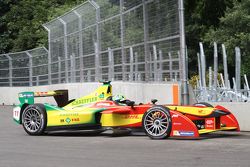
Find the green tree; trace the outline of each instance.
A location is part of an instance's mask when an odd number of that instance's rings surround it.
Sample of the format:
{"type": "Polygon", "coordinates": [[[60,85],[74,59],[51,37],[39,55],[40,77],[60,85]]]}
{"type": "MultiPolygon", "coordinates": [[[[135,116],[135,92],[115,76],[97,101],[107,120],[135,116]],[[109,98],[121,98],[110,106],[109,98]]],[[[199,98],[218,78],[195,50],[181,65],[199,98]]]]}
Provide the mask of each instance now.
{"type": "MultiPolygon", "coordinates": [[[[233,0],[187,0],[189,1],[185,1],[185,15],[186,41],[188,49],[189,60],[189,64],[197,64],[197,57],[196,55],[198,51],[199,53],[199,43],[203,38],[210,28],[215,28],[219,26],[220,20],[219,18],[224,16],[225,12],[227,8],[232,8],[233,6],[233,0]]],[[[193,65],[195,66],[190,66],[190,70],[189,72],[190,76],[195,74],[197,70],[197,66],[193,65]]],[[[211,57],[207,58],[208,63],[212,63],[212,61],[211,57]]],[[[206,53],[206,55],[211,56],[211,51],[210,53],[206,53]]]]}
{"type": "MultiPolygon", "coordinates": [[[[224,43],[227,49],[229,64],[232,67],[234,67],[235,61],[235,52],[234,48],[237,46],[240,47],[242,55],[242,74],[246,73],[248,76],[250,73],[250,61],[249,63],[250,54],[249,56],[250,50],[250,1],[248,0],[243,0],[240,2],[235,1],[234,3],[234,7],[230,9],[230,8],[227,10],[225,16],[220,18],[220,23],[218,27],[219,28],[215,28],[211,27],[204,37],[204,41],[211,42],[215,41],[219,43],[224,43]]],[[[233,70],[231,76],[234,76],[234,72],[233,70]]]]}
{"type": "Polygon", "coordinates": [[[42,26],[42,24],[47,22],[56,17],[64,13],[73,7],[85,1],[85,0],[32,0],[2,0],[0,3],[0,54],[5,53],[31,49],[39,46],[46,45],[47,41],[47,34],[46,30],[42,26]]]}

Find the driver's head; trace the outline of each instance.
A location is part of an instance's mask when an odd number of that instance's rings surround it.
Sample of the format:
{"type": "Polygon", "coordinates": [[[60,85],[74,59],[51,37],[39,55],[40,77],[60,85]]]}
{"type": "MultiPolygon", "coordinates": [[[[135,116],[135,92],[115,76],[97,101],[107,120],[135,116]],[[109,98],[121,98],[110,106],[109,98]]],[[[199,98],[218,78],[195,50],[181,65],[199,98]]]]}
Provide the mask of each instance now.
{"type": "Polygon", "coordinates": [[[112,100],[117,102],[121,102],[126,100],[125,96],[121,95],[116,95],[112,97],[112,100]]]}

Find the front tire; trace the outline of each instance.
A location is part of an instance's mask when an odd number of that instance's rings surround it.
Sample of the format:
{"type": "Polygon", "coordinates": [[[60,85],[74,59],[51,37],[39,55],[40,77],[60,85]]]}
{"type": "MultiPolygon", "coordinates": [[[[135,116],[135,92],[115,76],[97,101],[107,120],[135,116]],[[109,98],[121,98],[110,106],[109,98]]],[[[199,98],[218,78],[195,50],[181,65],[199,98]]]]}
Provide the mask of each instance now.
{"type": "Polygon", "coordinates": [[[47,116],[46,111],[44,105],[40,104],[32,104],[34,105],[29,105],[29,106],[25,108],[22,114],[22,122],[24,130],[30,135],[41,135],[43,134],[46,127],[47,121],[47,116]]]}
{"type": "Polygon", "coordinates": [[[163,106],[155,106],[151,108],[145,113],[144,114],[142,120],[143,128],[146,134],[152,139],[164,139],[169,137],[171,132],[172,126],[172,122],[170,113],[168,108],[167,108],[163,106]]]}

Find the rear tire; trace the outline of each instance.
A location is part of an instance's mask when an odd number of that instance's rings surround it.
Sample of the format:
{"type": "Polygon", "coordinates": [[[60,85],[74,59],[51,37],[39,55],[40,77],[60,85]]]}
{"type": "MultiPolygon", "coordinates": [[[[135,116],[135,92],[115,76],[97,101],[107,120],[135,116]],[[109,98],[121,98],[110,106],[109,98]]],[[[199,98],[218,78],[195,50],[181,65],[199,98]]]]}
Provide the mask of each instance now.
{"type": "Polygon", "coordinates": [[[172,122],[170,113],[168,108],[167,108],[163,106],[153,106],[152,108],[148,109],[146,113],[144,113],[142,120],[142,125],[145,132],[151,139],[164,139],[169,137],[171,132],[172,126],[172,122]]]}
{"type": "Polygon", "coordinates": [[[30,105],[25,108],[22,114],[22,122],[24,130],[30,135],[41,135],[43,134],[46,127],[47,121],[47,116],[46,111],[44,105],[40,104],[32,104],[34,105],[30,105]]]}

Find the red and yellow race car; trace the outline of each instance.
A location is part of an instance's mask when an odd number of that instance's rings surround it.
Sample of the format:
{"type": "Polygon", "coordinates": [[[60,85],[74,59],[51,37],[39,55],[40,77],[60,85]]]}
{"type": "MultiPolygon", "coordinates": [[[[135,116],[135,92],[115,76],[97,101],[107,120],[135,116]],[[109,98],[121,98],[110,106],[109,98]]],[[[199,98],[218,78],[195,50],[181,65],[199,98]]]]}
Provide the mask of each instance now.
{"type": "Polygon", "coordinates": [[[58,130],[100,130],[122,128],[142,128],[148,136],[153,139],[162,139],[174,136],[175,137],[181,137],[196,138],[203,134],[218,131],[230,130],[239,131],[240,129],[237,121],[233,114],[222,106],[216,106],[214,107],[206,103],[198,103],[191,106],[161,105],[156,104],[157,100],[153,100],[148,104],[135,104],[135,102],[127,99],[120,95],[112,96],[112,87],[110,82],[105,82],[98,89],[89,95],[80,98],[75,100],[68,100],[68,94],[67,90],[59,90],[47,92],[23,92],[19,94],[20,105],[16,106],[13,111],[13,118],[18,124],[22,124],[25,131],[31,135],[40,135],[47,131],[58,130]],[[46,96],[53,96],[57,102],[57,106],[45,103],[46,104],[38,104],[34,102],[34,97],[44,97],[46,96]]]}

